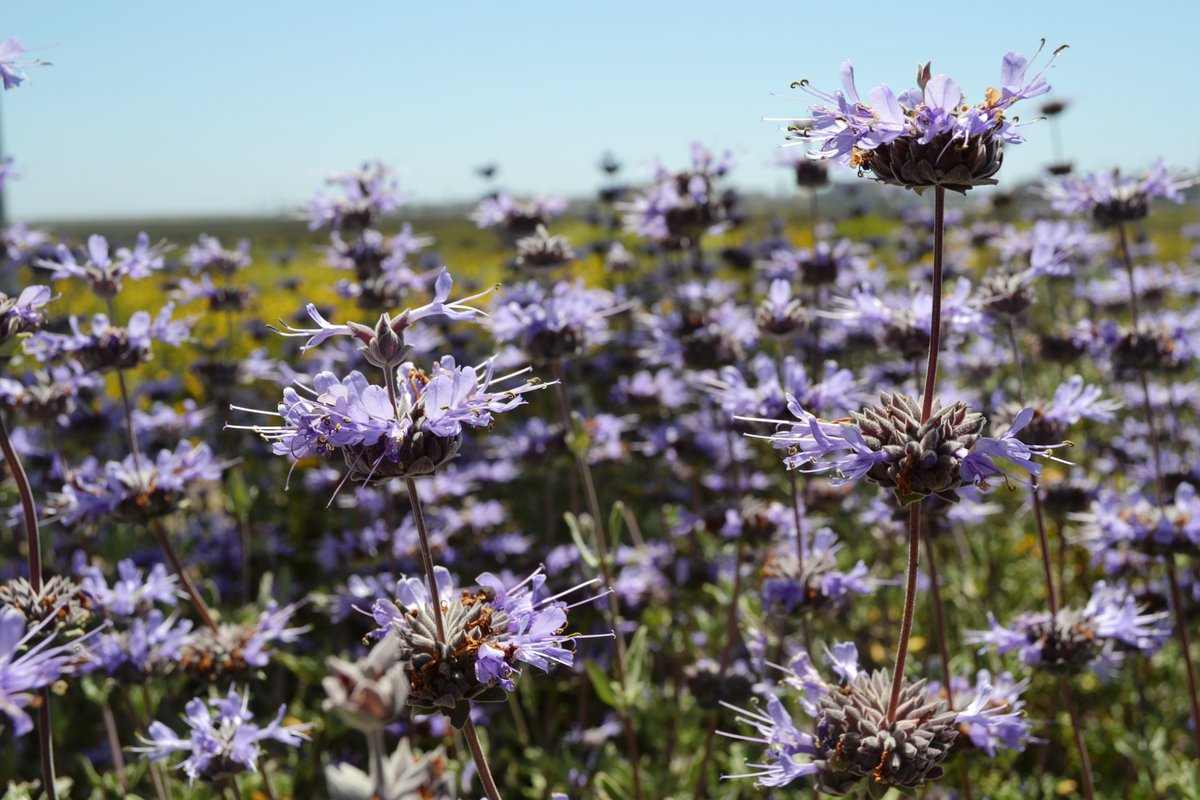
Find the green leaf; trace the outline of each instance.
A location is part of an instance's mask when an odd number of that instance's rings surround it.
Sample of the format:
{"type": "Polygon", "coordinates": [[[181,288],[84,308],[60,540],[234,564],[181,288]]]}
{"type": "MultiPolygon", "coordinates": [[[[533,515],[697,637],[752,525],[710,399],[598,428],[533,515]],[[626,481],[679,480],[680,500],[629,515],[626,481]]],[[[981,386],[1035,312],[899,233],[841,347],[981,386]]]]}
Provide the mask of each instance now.
{"type": "Polygon", "coordinates": [[[625,677],[623,697],[625,708],[632,708],[636,706],[641,696],[646,670],[648,647],[647,627],[641,626],[634,634],[626,650],[625,669],[625,677]]]}
{"type": "Polygon", "coordinates": [[[599,565],[599,560],[591,548],[585,541],[582,529],[584,524],[591,525],[589,517],[578,517],[568,512],[563,515],[572,538],[584,562],[590,569],[595,570],[599,565]],[[585,524],[584,520],[589,520],[585,524]]]}
{"type": "Polygon", "coordinates": [[[617,696],[614,692],[612,679],[595,661],[586,661],[585,668],[599,699],[605,704],[614,708],[619,708],[619,703],[617,696]]]}
{"type": "Polygon", "coordinates": [[[625,514],[626,508],[623,502],[618,500],[613,505],[609,517],[609,546],[610,552],[615,553],[619,547],[622,531],[625,526],[625,514]]]}

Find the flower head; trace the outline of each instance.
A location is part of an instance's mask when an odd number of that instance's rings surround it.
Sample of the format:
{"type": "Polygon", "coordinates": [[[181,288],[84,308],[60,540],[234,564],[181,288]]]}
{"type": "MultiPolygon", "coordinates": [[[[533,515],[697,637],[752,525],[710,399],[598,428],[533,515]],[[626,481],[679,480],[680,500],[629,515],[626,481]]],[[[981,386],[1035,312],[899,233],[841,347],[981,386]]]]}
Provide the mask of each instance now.
{"type": "Polygon", "coordinates": [[[176,511],[190,488],[197,482],[218,480],[228,463],[217,461],[207,443],[195,444],[182,440],[174,450],[163,449],[155,456],[132,454],[120,461],[110,461],[101,466],[92,458],[68,473],[61,491],[50,496],[47,511],[49,516],[65,524],[96,521],[109,517],[124,521],[141,522],[176,511]]]}
{"type": "Polygon", "coordinates": [[[666,249],[696,248],[703,234],[720,232],[726,225],[732,195],[721,193],[715,183],[727,173],[732,164],[732,157],[727,153],[718,158],[698,143],[694,143],[692,149],[692,167],[673,173],[660,165],[656,172],[654,183],[633,201],[618,206],[624,215],[624,224],[627,230],[649,239],[666,249]]]}
{"type": "Polygon", "coordinates": [[[1071,675],[1088,669],[1103,677],[1112,677],[1127,652],[1151,653],[1157,650],[1170,635],[1166,614],[1146,612],[1134,596],[1123,588],[1097,582],[1085,608],[1061,608],[1055,616],[1045,612],[1028,612],[1019,616],[1007,627],[1000,625],[989,612],[990,630],[968,632],[966,641],[981,645],[981,653],[992,649],[1001,654],[1017,652],[1024,664],[1071,675]]]}
{"type": "Polygon", "coordinates": [[[355,234],[368,228],[381,216],[389,213],[401,205],[403,199],[399,193],[397,183],[392,170],[379,162],[367,162],[357,171],[331,173],[326,180],[326,185],[336,190],[339,194],[331,195],[318,191],[310,202],[308,207],[309,229],[316,230],[327,225],[335,230],[355,234]]]}
{"type": "Polygon", "coordinates": [[[991,460],[996,456],[1006,457],[1025,468],[1041,469],[1027,459],[1034,451],[1007,436],[997,440],[981,437],[985,417],[959,402],[943,406],[935,400],[929,419],[921,422],[921,408],[915,399],[898,394],[883,393],[879,404],[851,414],[848,419],[834,422],[815,417],[789,397],[789,409],[799,422],[792,424],[776,421],[781,427],[773,434],[762,437],[787,453],[783,459],[790,469],[808,466],[807,472],[835,471],[835,485],[863,478],[893,490],[904,505],[934,493],[952,502],[958,499],[954,491],[965,482],[980,482],[988,476],[1002,472],[991,460]]]}
{"type": "Polygon", "coordinates": [[[563,357],[583,352],[605,342],[608,334],[608,317],[620,310],[612,293],[599,289],[586,289],[580,281],[559,281],[548,289],[536,281],[507,287],[497,300],[489,325],[498,343],[515,345],[537,363],[547,363],[563,357]]]}
{"type": "Polygon", "coordinates": [[[62,632],[65,636],[78,635],[93,618],[94,595],[86,588],[65,575],[54,575],[43,581],[38,591],[28,580],[22,577],[14,578],[0,585],[0,609],[12,609],[18,611],[26,620],[29,625],[42,628],[43,636],[62,632]],[[49,622],[47,626],[40,626],[44,622],[49,622]]]}
{"type": "Polygon", "coordinates": [[[561,215],[566,209],[566,201],[559,197],[519,199],[503,191],[485,198],[469,216],[479,228],[495,228],[504,236],[511,241],[533,234],[551,218],[561,215]]]}
{"type": "Polygon", "coordinates": [[[1023,141],[1011,110],[1019,101],[1045,94],[1050,88],[1043,76],[1062,47],[1057,50],[1046,65],[1028,77],[1029,60],[1011,51],[1002,58],[1000,88],[988,88],[981,103],[965,105],[963,92],[955,81],[942,75],[932,76],[929,63],[918,69],[917,86],[898,95],[884,84],[870,91],[865,102],[855,86],[853,65],[847,60],[841,67],[842,89],[829,94],[812,88],[806,80],[795,83],[815,98],[810,117],[789,120],[789,137],[797,142],[817,142],[821,146],[809,154],[814,159],[835,158],[853,167],[871,171],[877,180],[921,191],[934,185],[964,193],[974,186],[993,184],[1002,159],[1002,143],[1016,144],[1023,141]]]}
{"type": "Polygon", "coordinates": [[[749,764],[758,771],[725,777],[753,777],[760,786],[782,787],[809,776],[815,788],[829,794],[842,796],[860,788],[881,793],[893,787],[911,791],[941,776],[941,763],[958,737],[959,716],[949,709],[945,700],[930,694],[926,681],[904,682],[894,715],[887,714],[892,685],[890,676],[880,669],[872,673],[860,668],[854,643],[835,644],[826,654],[838,681],[826,681],[814,667],[808,653],[801,650],[787,667],[781,688],[790,692],[813,722],[798,724],[778,696],[768,699],[765,713],[728,706],[739,713],[738,721],[755,727],[758,737],[722,732],[727,737],[763,744],[766,749],[761,763],[749,764]]]}
{"type": "Polygon", "coordinates": [[[58,245],[53,260],[43,259],[36,262],[36,266],[51,270],[53,280],[77,278],[87,281],[98,296],[110,299],[119,292],[125,279],[136,280],[145,278],[164,267],[163,253],[165,245],[151,245],[148,234],[140,232],[133,248],[120,247],[113,253],[105,236],[94,234],[89,237],[81,259],[77,259],[75,251],[65,245],[58,245]]]}
{"type": "Polygon", "coordinates": [[[398,582],[395,600],[377,600],[371,614],[380,626],[374,636],[396,635],[402,644],[400,659],[406,663],[411,689],[409,703],[414,710],[425,713],[442,712],[456,728],[467,722],[471,702],[494,702],[503,700],[515,687],[514,679],[521,673],[517,665],[522,663],[547,672],[553,664],[570,666],[574,660],[573,641],[578,635],[565,633],[568,605],[559,598],[595,583],[591,581],[549,598],[538,597],[546,578],[540,570],[515,586],[509,587],[489,572],[478,576],[479,588],[454,591],[448,571],[435,567],[447,641],[440,640],[428,589],[422,580],[409,577],[398,582]]]}
{"type": "Polygon", "coordinates": [[[225,697],[206,700],[196,698],[188,702],[184,719],[188,729],[185,739],[159,720],[151,723],[147,736],[140,737],[143,745],[131,749],[156,761],[168,758],[177,753],[186,753],[187,757],[177,765],[188,776],[190,784],[199,779],[206,782],[220,782],[244,771],[257,771],[257,763],[262,753],[262,743],[271,739],[295,748],[308,738],[306,732],[312,725],[308,723],[283,724],[286,707],[281,705],[275,718],[265,726],[257,724],[249,710],[249,693],[240,694],[232,687],[225,697]]]}
{"type": "Polygon", "coordinates": [[[1148,214],[1150,202],[1159,197],[1180,204],[1185,200],[1183,190],[1198,182],[1195,178],[1170,176],[1163,159],[1159,158],[1149,170],[1140,175],[1123,175],[1117,170],[1093,173],[1081,177],[1067,176],[1060,183],[1047,189],[1045,193],[1054,208],[1064,213],[1089,215],[1100,227],[1108,227],[1141,219],[1148,214]]]}
{"type": "Polygon", "coordinates": [[[64,356],[75,358],[84,369],[98,372],[116,369],[129,369],[150,359],[154,341],[176,346],[186,341],[191,331],[192,322],[191,318],[173,319],[174,303],[168,303],[155,315],[140,310],[133,314],[125,326],[114,325],[105,314],[94,314],[88,329],[82,328],[77,317],[71,316],[69,320],[70,333],[62,334],[39,330],[25,343],[25,352],[44,362],[64,356]]]}
{"type": "Polygon", "coordinates": [[[547,386],[535,378],[507,388],[497,388],[517,375],[495,377],[493,359],[478,367],[462,366],[446,355],[427,372],[408,362],[399,366],[391,395],[386,387],[369,383],[363,374],[354,370],[344,380],[327,371],[315,376],[312,389],[286,389],[277,410],[283,424],[275,426],[247,426],[272,444],[275,453],[298,459],[341,452],[355,481],[373,483],[397,477],[432,474],[457,454],[464,428],[490,428],[496,415],[525,404],[523,394],[547,386]]]}
{"type": "Polygon", "coordinates": [[[197,242],[188,249],[185,260],[194,274],[215,272],[224,275],[231,275],[249,266],[251,262],[250,251],[250,243],[248,239],[241,239],[234,250],[226,250],[217,237],[201,234],[197,242]]]}

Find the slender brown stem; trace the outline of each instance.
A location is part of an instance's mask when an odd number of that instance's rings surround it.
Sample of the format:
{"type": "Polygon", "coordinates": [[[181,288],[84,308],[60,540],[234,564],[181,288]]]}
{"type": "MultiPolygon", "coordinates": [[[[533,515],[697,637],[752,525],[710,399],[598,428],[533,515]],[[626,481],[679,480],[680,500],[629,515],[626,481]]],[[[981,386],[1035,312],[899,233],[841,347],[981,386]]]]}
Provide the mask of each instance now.
{"type": "MultiPolygon", "coordinates": [[[[446,644],[448,640],[446,635],[440,596],[435,575],[431,549],[425,520],[416,483],[412,477],[405,476],[406,485],[418,533],[422,562],[430,595],[439,643],[446,644]]],[[[468,717],[463,730],[477,770],[489,800],[500,800],[500,795],[492,778],[489,765],[472,723],[468,717]]]]}
{"type": "Polygon", "coordinates": [[[42,586],[42,572],[40,532],[33,492],[22,463],[13,445],[2,416],[0,416],[0,450],[16,485],[22,507],[24,526],[26,534],[27,554],[30,585],[35,593],[40,593],[42,586]]]}
{"type": "Polygon", "coordinates": [[[934,245],[933,257],[932,306],[930,329],[930,339],[922,405],[922,422],[927,421],[932,412],[932,406],[936,382],[941,333],[943,277],[943,250],[945,189],[939,186],[935,188],[934,245]]]}
{"type": "MultiPolygon", "coordinates": [[[[928,565],[934,625],[939,652],[944,690],[950,710],[954,710],[954,701],[948,644],[948,638],[934,546],[929,523],[927,519],[920,529],[926,553],[926,560],[928,565]]],[[[968,773],[965,768],[965,762],[960,759],[960,783],[964,800],[972,800],[972,791],[968,773]]]]}
{"type": "Polygon", "coordinates": [[[810,379],[815,383],[821,380],[822,362],[822,351],[821,347],[822,329],[820,312],[821,298],[821,286],[813,286],[811,294],[809,323],[810,327],[810,344],[809,367],[811,374],[810,379]]]}
{"type": "MultiPolygon", "coordinates": [[[[725,642],[722,649],[719,664],[719,674],[723,676],[732,660],[735,644],[738,639],[737,625],[740,597],[743,585],[742,573],[747,551],[745,537],[738,539],[734,567],[734,581],[730,601],[727,610],[725,642]]],[[[694,790],[694,798],[698,800],[707,794],[707,767],[711,758],[715,732],[718,718],[715,712],[709,715],[703,754],[700,763],[698,780],[694,790]]],[[[734,500],[740,509],[742,499],[742,482],[740,468],[736,458],[733,430],[729,430],[726,443],[734,490],[734,500]]]]}
{"type": "Polygon", "coordinates": [[[417,487],[413,478],[406,476],[405,478],[408,495],[418,533],[423,569],[425,573],[439,641],[444,644],[447,640],[444,625],[441,601],[434,570],[432,555],[425,521],[417,487]]]}
{"type": "MultiPolygon", "coordinates": [[[[1166,557],[1168,580],[1171,591],[1176,633],[1188,680],[1189,698],[1192,716],[1192,726],[1198,752],[1200,752],[1200,696],[1190,649],[1190,639],[1187,629],[1187,620],[1179,589],[1174,555],[1169,553],[1166,557]]],[[[1153,460],[1156,500],[1161,518],[1166,519],[1167,492],[1162,469],[1161,449],[1146,371],[1142,366],[1137,370],[1142,393],[1143,411],[1148,428],[1153,460]]],[[[1119,228],[1122,251],[1129,282],[1130,305],[1135,335],[1138,329],[1138,313],[1137,294],[1134,282],[1133,264],[1128,245],[1128,237],[1123,223],[1119,228]]]]}
{"type": "Polygon", "coordinates": [[[804,575],[805,545],[802,523],[798,485],[794,470],[787,470],[790,481],[791,502],[794,522],[796,528],[797,544],[798,574],[804,575]]]}
{"type": "Polygon", "coordinates": [[[486,759],[476,730],[472,722],[468,719],[463,729],[463,733],[473,757],[482,785],[488,800],[501,800],[501,796],[495,783],[486,759]]]}
{"type": "MultiPolygon", "coordinates": [[[[935,191],[932,297],[929,348],[922,400],[921,423],[926,422],[931,417],[936,383],[941,333],[945,189],[939,185],[935,191]]],[[[891,694],[887,715],[889,722],[894,720],[902,687],[915,607],[920,551],[920,502],[913,502],[909,508],[907,580],[900,636],[893,673],[891,694]]]]}
{"type": "Polygon", "coordinates": [[[48,687],[44,687],[39,690],[38,727],[42,772],[47,800],[53,800],[57,797],[55,784],[56,780],[54,762],[52,730],[50,708],[50,691],[48,687]]]}
{"type": "Polygon", "coordinates": [[[1040,494],[1040,486],[1035,476],[1031,482],[1031,490],[1042,565],[1046,587],[1048,608],[1052,616],[1057,616],[1059,605],[1054,583],[1052,564],[1044,516],[1043,503],[1040,494]]]}
{"type": "Polygon", "coordinates": [[[268,800],[276,800],[266,763],[262,757],[258,757],[257,763],[262,783],[263,792],[266,796],[268,800]]]}
{"type": "Polygon", "coordinates": [[[1073,701],[1067,678],[1063,677],[1060,681],[1061,695],[1071,721],[1077,751],[1081,761],[1081,771],[1085,796],[1089,800],[1095,800],[1095,791],[1093,782],[1091,765],[1078,714],[1073,701]]]}
{"type": "Polygon", "coordinates": [[[1182,595],[1180,590],[1174,556],[1170,553],[1167,557],[1167,573],[1173,607],[1175,611],[1176,630],[1186,669],[1193,722],[1192,731],[1196,742],[1197,752],[1200,752],[1200,705],[1197,681],[1190,650],[1190,639],[1187,628],[1182,595]]]}
{"type": "Polygon", "coordinates": [[[123,370],[117,369],[118,384],[121,396],[126,425],[127,442],[134,460],[135,467],[141,472],[141,456],[137,441],[132,415],[133,407],[123,370]]]}
{"type": "MultiPolygon", "coordinates": [[[[35,594],[42,591],[42,570],[40,532],[32,488],[3,420],[0,415],[0,450],[16,485],[22,507],[26,536],[29,582],[35,594]]],[[[48,688],[42,688],[39,692],[38,724],[40,759],[47,800],[55,800],[56,794],[50,703],[50,694],[48,688]]]]}
{"type": "Polygon", "coordinates": [[[900,637],[892,679],[892,688],[887,715],[888,721],[894,721],[904,679],[904,671],[912,628],[917,588],[917,573],[919,566],[920,518],[920,502],[914,502],[909,507],[907,579],[906,584],[903,616],[901,623],[900,637]]]}
{"type": "Polygon", "coordinates": [[[184,564],[179,557],[170,540],[169,535],[160,520],[154,518],[150,523],[151,528],[168,560],[184,588],[191,603],[204,622],[214,633],[218,633],[219,629],[213,618],[210,610],[191,579],[184,564]]]}
{"type": "MultiPolygon", "coordinates": [[[[123,369],[116,370],[125,419],[128,444],[133,457],[135,466],[139,473],[141,472],[141,456],[137,441],[132,415],[132,404],[123,369]]],[[[109,318],[112,323],[116,325],[116,315],[113,297],[108,295],[105,300],[107,306],[109,318]]]]}
{"type": "Polygon", "coordinates": [[[1016,374],[1018,381],[1018,398],[1023,404],[1025,393],[1025,385],[1023,367],[1016,332],[1015,320],[1013,316],[1009,315],[1007,324],[1009,341],[1012,353],[1016,374]]]}
{"type": "Polygon", "coordinates": [[[1134,332],[1136,335],[1139,325],[1139,305],[1134,280],[1134,267],[1129,247],[1128,236],[1125,225],[1121,222],[1118,226],[1119,238],[1123,257],[1123,261],[1128,278],[1129,288],[1131,319],[1134,332]]]}
{"type": "Polygon", "coordinates": [[[739,603],[742,586],[742,569],[746,554],[746,544],[745,537],[739,537],[736,550],[734,582],[732,590],[731,600],[727,608],[726,629],[725,643],[722,649],[720,661],[720,673],[724,673],[732,661],[734,646],[738,639],[738,619],[739,603]]]}
{"type": "Polygon", "coordinates": [[[106,737],[117,778],[123,793],[128,793],[128,784],[124,759],[115,718],[107,697],[101,706],[103,723],[105,728],[106,737]]]}

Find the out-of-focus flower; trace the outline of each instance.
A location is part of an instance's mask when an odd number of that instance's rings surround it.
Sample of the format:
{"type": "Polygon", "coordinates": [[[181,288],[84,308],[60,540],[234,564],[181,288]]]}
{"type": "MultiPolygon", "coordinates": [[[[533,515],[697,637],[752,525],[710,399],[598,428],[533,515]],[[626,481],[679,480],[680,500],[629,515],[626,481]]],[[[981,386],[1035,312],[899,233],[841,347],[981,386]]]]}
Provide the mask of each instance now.
{"type": "Polygon", "coordinates": [[[207,782],[219,783],[232,778],[242,771],[257,771],[257,764],[262,752],[262,743],[271,739],[295,748],[308,738],[306,732],[312,725],[308,723],[283,724],[286,706],[281,706],[274,720],[264,726],[257,724],[249,710],[249,693],[240,694],[232,687],[226,697],[205,701],[197,697],[188,702],[184,719],[189,730],[185,739],[159,720],[151,724],[141,746],[130,748],[156,761],[168,758],[177,753],[186,753],[187,757],[178,765],[193,783],[198,779],[207,782]]]}
{"type": "Polygon", "coordinates": [[[269,663],[271,647],[278,643],[291,643],[297,641],[309,629],[305,627],[287,627],[299,604],[280,606],[272,601],[253,624],[218,623],[216,631],[206,626],[193,630],[183,642],[178,659],[180,668],[186,672],[211,680],[250,669],[264,667],[269,663]]]}
{"type": "Polygon", "coordinates": [[[109,243],[105,237],[95,234],[88,238],[83,261],[77,260],[75,252],[65,245],[58,245],[54,260],[43,259],[36,262],[37,266],[53,271],[50,277],[54,280],[77,278],[87,281],[98,296],[111,299],[119,292],[125,279],[136,280],[145,278],[164,267],[163,253],[165,244],[151,245],[148,234],[143,232],[138,234],[136,244],[132,249],[122,247],[111,253],[109,243]]]}
{"type": "Polygon", "coordinates": [[[1049,187],[1045,192],[1055,209],[1065,213],[1090,215],[1100,227],[1108,227],[1141,219],[1148,214],[1150,202],[1159,197],[1180,204],[1185,200],[1183,190],[1197,183],[1197,178],[1170,176],[1163,159],[1159,158],[1148,171],[1140,175],[1123,175],[1117,170],[1093,173],[1080,177],[1067,176],[1059,184],[1049,187]]]}
{"type": "Polygon", "coordinates": [[[340,196],[331,196],[319,190],[308,205],[309,230],[316,230],[324,226],[353,235],[369,228],[380,217],[398,208],[403,202],[393,172],[380,162],[364,163],[360,170],[330,174],[325,181],[326,185],[340,192],[340,196]]]}
{"type": "Polygon", "coordinates": [[[217,237],[201,233],[197,242],[189,248],[184,261],[191,269],[193,274],[206,273],[216,273],[229,276],[251,265],[250,249],[249,239],[241,239],[234,250],[226,250],[217,237]]]}
{"type": "Polygon", "coordinates": [[[109,516],[125,521],[143,522],[175,511],[191,486],[197,482],[218,480],[227,464],[216,459],[208,445],[181,441],[174,450],[163,449],[154,457],[132,454],[120,461],[109,461],[101,467],[95,459],[88,459],[66,474],[62,491],[51,494],[47,505],[47,516],[66,524],[97,521],[109,516]]]}
{"type": "Polygon", "coordinates": [[[730,196],[719,193],[715,182],[727,173],[732,164],[732,157],[728,152],[719,159],[697,142],[692,145],[692,168],[672,173],[660,164],[652,185],[631,202],[619,205],[626,229],[651,240],[666,249],[697,248],[703,234],[720,232],[727,224],[730,196]]]}
{"type": "Polygon", "coordinates": [[[209,273],[204,272],[198,281],[185,278],[178,283],[178,298],[185,303],[203,299],[207,301],[210,311],[241,311],[247,308],[255,292],[250,286],[226,285],[217,285],[209,273]]]}
{"type": "Polygon", "coordinates": [[[981,645],[981,653],[992,649],[1001,654],[1017,652],[1023,663],[1053,672],[1072,674],[1090,670],[1105,678],[1111,677],[1122,663],[1126,653],[1153,653],[1171,636],[1166,614],[1145,612],[1134,595],[1122,588],[1098,581],[1085,608],[1062,608],[1054,617],[1048,612],[1028,612],[1019,616],[1007,627],[999,624],[989,611],[990,630],[968,632],[965,641],[981,645]]]}
{"type": "Polygon", "coordinates": [[[624,306],[618,305],[612,293],[599,289],[586,289],[581,281],[558,281],[549,290],[535,280],[507,287],[498,298],[489,324],[498,343],[515,345],[537,363],[549,363],[563,357],[581,353],[606,341],[608,332],[608,317],[622,310],[624,306]]]}
{"type": "Polygon", "coordinates": [[[794,541],[785,542],[770,553],[763,567],[763,604],[780,607],[788,614],[810,612],[820,613],[841,612],[848,608],[852,595],[867,595],[873,590],[875,583],[868,575],[868,568],[861,559],[848,572],[838,568],[837,553],[842,547],[832,529],[822,528],[804,542],[804,558],[802,564],[797,555],[794,541]]]}
{"type": "Polygon", "coordinates": [[[1159,503],[1137,490],[1122,492],[1109,489],[1100,492],[1085,512],[1073,514],[1073,518],[1083,523],[1083,542],[1102,561],[1108,552],[1129,548],[1148,555],[1191,554],[1200,553],[1200,495],[1191,483],[1181,482],[1168,502],[1159,503]]]}
{"type": "Polygon", "coordinates": [[[366,347],[386,336],[400,337],[394,349],[403,348],[403,333],[410,324],[422,319],[439,316],[458,321],[474,321],[483,313],[468,304],[492,292],[491,288],[485,291],[460,300],[448,302],[454,281],[444,267],[436,278],[434,296],[431,302],[415,308],[407,308],[396,315],[383,315],[373,328],[353,322],[339,325],[328,322],[313,303],[306,304],[305,312],[310,319],[318,325],[316,329],[296,328],[286,325],[275,331],[286,337],[299,337],[308,339],[300,349],[305,350],[313,348],[334,336],[353,336],[366,347]]]}
{"type": "Polygon", "coordinates": [[[398,636],[386,636],[364,657],[354,662],[331,658],[326,661],[329,674],[321,680],[327,696],[323,704],[324,710],[334,712],[349,725],[367,733],[378,730],[398,719],[407,707],[409,690],[406,664],[400,660],[401,642],[398,636]]]}
{"type": "Polygon", "coordinates": [[[564,198],[552,197],[529,199],[518,199],[504,191],[483,199],[470,216],[479,228],[495,228],[511,241],[533,234],[539,226],[544,226],[551,218],[561,215],[566,209],[567,204],[564,198]]]}
{"type": "Polygon", "coordinates": [[[326,784],[334,800],[457,800],[460,796],[446,767],[446,755],[441,747],[420,756],[413,752],[407,739],[401,739],[396,749],[382,763],[383,777],[379,780],[346,762],[325,767],[326,784]]]}
{"type": "Polygon", "coordinates": [[[120,616],[131,617],[146,613],[157,603],[175,605],[178,592],[178,577],[169,573],[163,563],[156,563],[147,574],[129,559],[124,559],[117,564],[118,578],[110,585],[99,567],[90,564],[81,571],[81,586],[97,607],[107,613],[120,616]]]}
{"type": "Polygon", "coordinates": [[[150,359],[153,342],[157,341],[176,346],[187,340],[193,323],[190,318],[172,319],[174,308],[173,303],[169,303],[153,316],[147,311],[136,311],[125,326],[113,325],[106,314],[95,314],[86,333],[81,327],[77,317],[71,315],[69,322],[71,333],[63,334],[38,331],[25,344],[25,352],[44,362],[64,356],[74,357],[85,369],[96,371],[129,369],[150,359]]]}

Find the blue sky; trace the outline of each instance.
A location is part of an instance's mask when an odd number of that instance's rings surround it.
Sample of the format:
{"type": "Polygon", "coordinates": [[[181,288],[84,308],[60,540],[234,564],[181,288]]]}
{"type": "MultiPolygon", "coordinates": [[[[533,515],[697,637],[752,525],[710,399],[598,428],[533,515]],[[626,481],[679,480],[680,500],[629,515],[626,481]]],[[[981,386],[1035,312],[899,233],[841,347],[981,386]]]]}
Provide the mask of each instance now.
{"type": "MultiPolygon", "coordinates": [[[[883,82],[901,89],[911,84],[917,62],[932,58],[935,70],[955,77],[973,101],[998,78],[1000,58],[1007,49],[1030,54],[1040,38],[1071,45],[1050,75],[1056,94],[1075,101],[1061,128],[1070,154],[1085,168],[1146,166],[1160,153],[1176,166],[1193,167],[1200,157],[1199,2],[1109,2],[901,3],[531,2],[519,3],[287,2],[20,2],[0,0],[0,38],[17,36],[53,67],[29,70],[31,82],[0,97],[0,137],[25,177],[8,186],[10,216],[44,219],[107,216],[282,212],[305,201],[326,173],[378,157],[397,169],[410,198],[421,203],[475,198],[483,188],[472,167],[495,159],[503,187],[523,192],[589,194],[601,181],[595,162],[609,149],[626,164],[626,179],[641,179],[656,156],[681,165],[693,139],[738,154],[737,186],[787,192],[789,179],[770,163],[781,134],[761,117],[801,115],[806,107],[788,83],[805,76],[821,88],[836,88],[841,60],[854,60],[861,90],[883,82]]],[[[1007,152],[1003,178],[1027,178],[1051,157],[1049,130],[1038,125],[1026,131],[1030,142],[1007,152]]]]}

